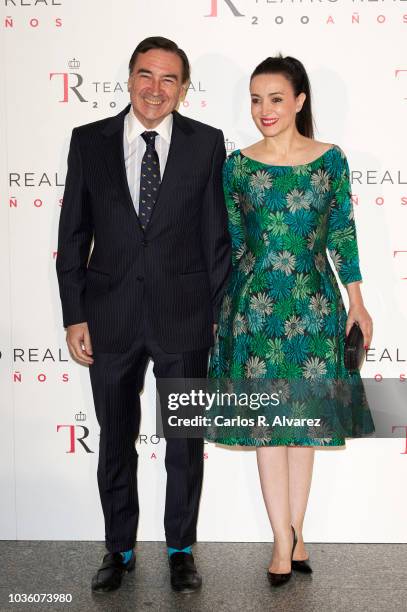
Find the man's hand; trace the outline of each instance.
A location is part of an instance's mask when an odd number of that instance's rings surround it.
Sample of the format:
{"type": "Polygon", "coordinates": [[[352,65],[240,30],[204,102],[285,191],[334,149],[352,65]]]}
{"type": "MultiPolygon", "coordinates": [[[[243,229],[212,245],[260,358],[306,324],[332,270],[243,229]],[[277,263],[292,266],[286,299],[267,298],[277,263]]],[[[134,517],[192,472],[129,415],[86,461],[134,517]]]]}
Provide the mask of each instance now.
{"type": "Polygon", "coordinates": [[[213,326],[213,334],[216,341],[216,335],[218,327],[218,324],[214,323],[213,326]]]}
{"type": "Polygon", "coordinates": [[[92,357],[93,352],[91,342],[88,326],[86,322],[72,325],[67,327],[67,334],[66,339],[69,351],[74,360],[83,365],[91,365],[94,361],[92,357]]]}

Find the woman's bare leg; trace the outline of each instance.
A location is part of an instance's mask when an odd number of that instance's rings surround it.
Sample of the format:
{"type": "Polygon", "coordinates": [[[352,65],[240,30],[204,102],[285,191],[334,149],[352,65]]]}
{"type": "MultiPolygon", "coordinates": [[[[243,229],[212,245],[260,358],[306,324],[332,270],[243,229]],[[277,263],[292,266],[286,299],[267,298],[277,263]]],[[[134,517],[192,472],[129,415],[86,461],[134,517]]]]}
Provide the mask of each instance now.
{"type": "Polygon", "coordinates": [[[289,498],[291,522],[295,529],[298,540],[294,553],[293,560],[304,560],[309,557],[305,548],[302,531],[303,529],[304,518],[307,506],[312,478],[315,450],[313,447],[288,447],[289,485],[289,498]]]}
{"type": "Polygon", "coordinates": [[[256,449],[257,460],[263,497],[274,535],[274,542],[272,558],[269,568],[270,573],[288,573],[291,568],[292,533],[290,525],[291,521],[289,498],[289,472],[287,447],[283,446],[261,447],[256,449]]]}
{"type": "Polygon", "coordinates": [[[311,483],[314,458],[314,447],[293,447],[277,446],[275,447],[257,447],[257,460],[262,491],[264,500],[274,535],[274,542],[272,560],[268,571],[275,573],[289,573],[291,566],[292,534],[290,525],[293,525],[297,533],[298,541],[294,554],[294,559],[299,560],[306,559],[307,555],[302,534],[303,523],[308,500],[311,483]]]}

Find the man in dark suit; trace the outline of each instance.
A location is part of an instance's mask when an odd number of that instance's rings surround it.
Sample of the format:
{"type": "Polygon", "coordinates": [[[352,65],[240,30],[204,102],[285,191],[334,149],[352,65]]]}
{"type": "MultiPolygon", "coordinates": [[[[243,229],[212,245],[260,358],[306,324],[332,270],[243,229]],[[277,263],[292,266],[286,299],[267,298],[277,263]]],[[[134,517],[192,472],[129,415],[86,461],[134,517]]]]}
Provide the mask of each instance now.
{"type": "MultiPolygon", "coordinates": [[[[94,591],[103,592],[119,588],[124,573],[133,569],[135,564],[134,548],[138,523],[137,456],[135,445],[140,423],[140,394],[148,360],[152,357],[156,378],[206,378],[208,357],[222,298],[230,271],[230,245],[221,176],[225,153],[222,131],[180,115],[175,109],[186,93],[190,77],[189,62],[184,52],[173,42],[161,37],[152,37],[141,42],[130,59],[128,87],[132,104],[116,116],[73,129],[68,161],[68,171],[59,228],[57,269],[68,347],[75,360],[89,367],[96,413],[100,428],[98,482],[104,516],[107,553],[91,584],[94,591]]],[[[172,439],[166,445],[167,486],[164,523],[173,589],[185,592],[199,588],[201,581],[190,549],[196,538],[196,527],[203,472],[203,439],[172,439]]]]}

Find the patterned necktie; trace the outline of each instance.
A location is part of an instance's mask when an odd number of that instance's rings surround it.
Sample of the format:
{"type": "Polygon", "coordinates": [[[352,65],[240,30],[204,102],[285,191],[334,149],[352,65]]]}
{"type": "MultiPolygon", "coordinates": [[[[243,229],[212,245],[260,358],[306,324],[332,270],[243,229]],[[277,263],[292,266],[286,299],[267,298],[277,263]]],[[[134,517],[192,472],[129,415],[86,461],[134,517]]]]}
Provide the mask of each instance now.
{"type": "Polygon", "coordinates": [[[155,146],[155,139],[158,133],[154,131],[146,131],[141,134],[146,143],[146,150],[143,157],[141,166],[140,185],[139,212],[139,217],[143,230],[145,230],[150,219],[155,202],[157,198],[160,181],[160,168],[158,155],[155,146]]]}

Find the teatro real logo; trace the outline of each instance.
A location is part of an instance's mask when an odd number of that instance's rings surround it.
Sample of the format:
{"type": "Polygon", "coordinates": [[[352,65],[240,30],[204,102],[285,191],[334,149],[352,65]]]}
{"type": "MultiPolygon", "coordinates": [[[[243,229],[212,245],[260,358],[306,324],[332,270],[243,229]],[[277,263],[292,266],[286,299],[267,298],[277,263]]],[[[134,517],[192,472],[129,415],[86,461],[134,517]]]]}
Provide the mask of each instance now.
{"type": "MultiPolygon", "coordinates": [[[[127,81],[93,79],[88,75],[84,75],[80,62],[76,56],[67,62],[68,71],[50,72],[48,77],[56,99],[60,103],[89,103],[92,109],[110,110],[124,107],[129,101],[127,81]]],[[[186,108],[197,105],[204,109],[207,105],[206,97],[207,89],[200,80],[190,82],[187,99],[183,101],[182,106],[186,108]]]]}
{"type": "MultiPolygon", "coordinates": [[[[81,74],[77,72],[54,72],[49,74],[50,80],[56,77],[60,77],[62,82],[63,88],[63,97],[58,101],[64,103],[69,102],[69,97],[70,89],[76,96],[80,102],[87,102],[87,101],[79,90],[83,83],[83,78],[81,74]]],[[[68,68],[77,70],[80,66],[80,62],[75,58],[74,58],[68,62],[68,68]]]]}
{"type": "Polygon", "coordinates": [[[204,16],[207,17],[218,17],[218,7],[221,2],[225,4],[230,10],[235,17],[245,17],[237,8],[235,0],[232,3],[232,0],[211,0],[211,5],[210,14],[204,16]]]}

